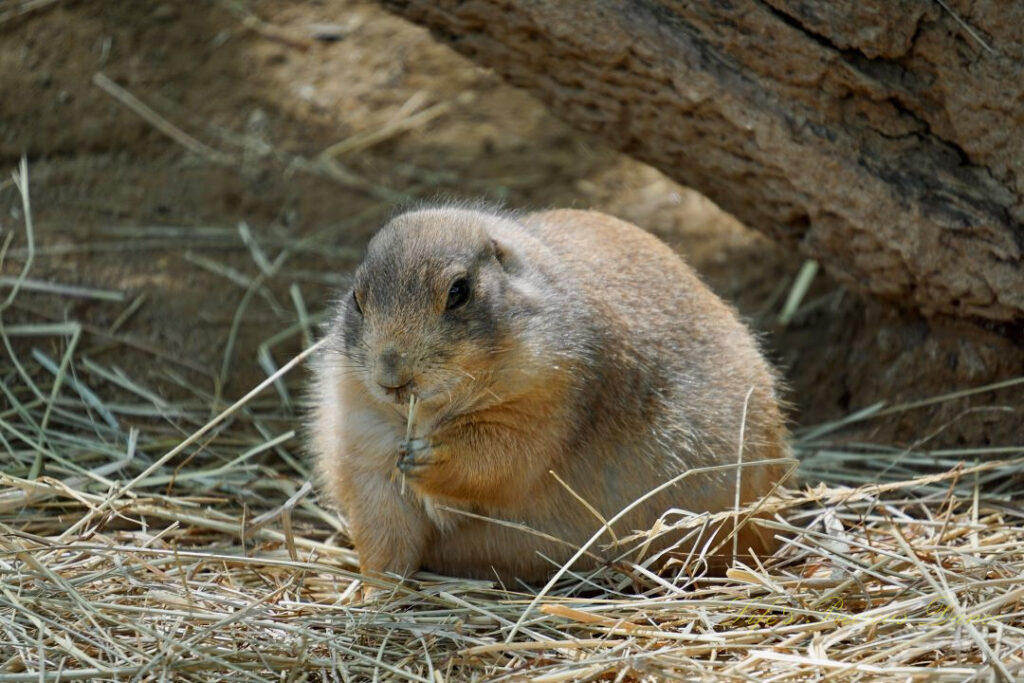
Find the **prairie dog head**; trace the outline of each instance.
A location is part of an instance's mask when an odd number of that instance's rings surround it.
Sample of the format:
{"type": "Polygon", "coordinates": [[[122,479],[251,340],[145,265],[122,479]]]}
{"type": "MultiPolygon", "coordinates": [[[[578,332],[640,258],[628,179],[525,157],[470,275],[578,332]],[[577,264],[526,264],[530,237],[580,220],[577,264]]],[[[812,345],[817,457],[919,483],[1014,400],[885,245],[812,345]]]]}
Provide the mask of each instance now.
{"type": "Polygon", "coordinates": [[[411,393],[427,405],[456,404],[473,400],[489,383],[496,361],[508,346],[516,317],[529,309],[528,298],[517,283],[520,266],[513,247],[495,236],[507,219],[475,211],[445,208],[416,211],[396,217],[371,239],[364,260],[356,271],[353,288],[342,305],[340,324],[344,354],[351,368],[360,377],[372,397],[384,403],[399,404],[408,402],[411,393]]]}

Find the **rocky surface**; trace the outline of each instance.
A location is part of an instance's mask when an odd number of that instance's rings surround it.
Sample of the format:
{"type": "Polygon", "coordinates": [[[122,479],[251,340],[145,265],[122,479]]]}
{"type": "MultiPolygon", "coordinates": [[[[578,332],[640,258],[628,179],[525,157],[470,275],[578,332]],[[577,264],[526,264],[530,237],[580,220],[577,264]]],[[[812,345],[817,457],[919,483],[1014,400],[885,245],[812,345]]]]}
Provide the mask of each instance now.
{"type": "Polygon", "coordinates": [[[1024,316],[1024,62],[1024,4],[986,1],[923,2],[878,0],[715,2],[580,0],[382,0],[387,8],[428,27],[448,44],[541,98],[557,115],[703,193],[744,222],[817,258],[842,282],[923,312],[1020,324],[1024,316]]]}

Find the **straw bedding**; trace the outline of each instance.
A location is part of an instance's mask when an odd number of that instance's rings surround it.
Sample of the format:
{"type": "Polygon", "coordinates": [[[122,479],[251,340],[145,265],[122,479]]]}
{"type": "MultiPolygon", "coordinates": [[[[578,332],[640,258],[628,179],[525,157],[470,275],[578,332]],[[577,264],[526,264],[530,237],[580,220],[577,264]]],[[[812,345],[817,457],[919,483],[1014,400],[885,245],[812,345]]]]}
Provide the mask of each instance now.
{"type": "MultiPolygon", "coordinates": [[[[18,314],[17,297],[34,287],[36,296],[84,295],[30,280],[31,252],[22,249],[14,275],[6,277],[0,320],[2,395],[0,408],[0,681],[111,680],[693,680],[1020,680],[1024,675],[1024,476],[1024,446],[933,451],[844,442],[843,430],[885,414],[921,406],[874,406],[837,423],[806,429],[796,437],[803,484],[762,502],[772,529],[788,539],[781,552],[715,580],[699,576],[699,558],[659,577],[643,566],[615,563],[590,574],[568,570],[550,586],[509,586],[421,574],[403,584],[382,582],[367,600],[342,520],[319,505],[295,430],[298,421],[291,395],[302,382],[298,356],[236,403],[227,405],[191,386],[193,398],[169,402],[112,364],[84,353],[90,331],[78,322],[44,323],[18,314]]],[[[31,216],[24,164],[17,178],[31,244],[31,216]]],[[[666,521],[698,528],[709,520],[680,512],[666,521]]],[[[302,335],[308,320],[283,334],[302,335]]]]}

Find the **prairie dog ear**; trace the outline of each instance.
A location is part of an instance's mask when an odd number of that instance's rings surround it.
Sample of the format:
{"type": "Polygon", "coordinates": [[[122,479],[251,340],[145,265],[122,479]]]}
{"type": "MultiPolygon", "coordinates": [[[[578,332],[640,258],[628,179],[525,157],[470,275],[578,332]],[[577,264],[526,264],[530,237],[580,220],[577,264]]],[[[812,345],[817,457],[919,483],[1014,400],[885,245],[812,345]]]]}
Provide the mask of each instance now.
{"type": "Polygon", "coordinates": [[[491,241],[494,250],[495,258],[505,271],[509,273],[517,273],[521,271],[522,267],[522,262],[517,250],[512,244],[503,241],[497,238],[492,237],[491,241]]]}

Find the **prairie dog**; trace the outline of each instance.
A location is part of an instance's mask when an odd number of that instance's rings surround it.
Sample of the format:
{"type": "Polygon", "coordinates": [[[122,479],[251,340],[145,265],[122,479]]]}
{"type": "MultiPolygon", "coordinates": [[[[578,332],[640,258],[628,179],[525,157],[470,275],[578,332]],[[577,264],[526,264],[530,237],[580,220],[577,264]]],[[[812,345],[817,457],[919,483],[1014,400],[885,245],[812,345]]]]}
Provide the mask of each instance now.
{"type": "MultiPolygon", "coordinates": [[[[733,309],[713,294],[669,247],[634,225],[594,211],[556,210],[519,215],[443,206],[400,214],[375,234],[327,333],[330,339],[315,363],[311,440],[324,490],[346,515],[363,572],[406,575],[421,567],[450,575],[536,582],[551,574],[609,519],[656,487],[691,469],[738,463],[741,430],[743,463],[788,457],[787,435],[774,374],[733,309]],[[412,439],[406,440],[409,394],[418,397],[412,439]]],[[[650,528],[669,509],[716,513],[734,507],[738,477],[742,504],[767,493],[785,472],[781,462],[695,473],[641,503],[611,528],[617,540],[650,528]]],[[[642,540],[633,539],[612,547],[608,532],[576,566],[652,555],[677,542],[672,552],[687,552],[694,542],[669,533],[641,551],[642,540]]],[[[763,554],[776,547],[770,532],[751,523],[739,529],[738,549],[763,554]]],[[[718,557],[732,553],[732,541],[718,545],[718,557]]],[[[698,549],[709,541],[709,528],[697,542],[698,549]]]]}

